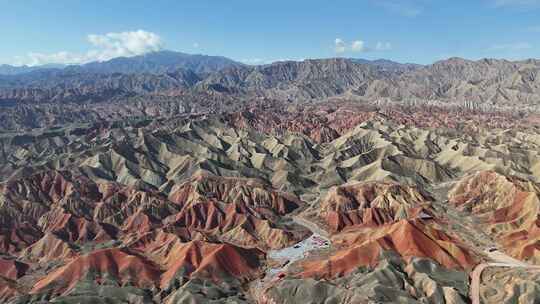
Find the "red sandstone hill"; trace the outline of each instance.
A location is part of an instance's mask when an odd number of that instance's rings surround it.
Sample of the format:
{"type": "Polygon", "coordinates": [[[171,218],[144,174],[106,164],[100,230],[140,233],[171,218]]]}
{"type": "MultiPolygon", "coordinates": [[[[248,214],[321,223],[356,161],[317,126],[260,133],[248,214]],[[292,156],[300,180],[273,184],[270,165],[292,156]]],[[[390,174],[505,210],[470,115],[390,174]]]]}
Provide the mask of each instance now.
{"type": "Polygon", "coordinates": [[[415,111],[411,107],[361,111],[362,103],[320,105],[254,107],[240,113],[195,115],[149,120],[106,122],[97,125],[34,131],[23,136],[4,134],[0,139],[0,193],[0,302],[66,301],[205,303],[210,302],[244,303],[260,294],[257,287],[278,289],[283,295],[275,303],[329,302],[352,303],[375,301],[392,293],[386,302],[405,302],[405,290],[413,302],[458,303],[467,293],[467,273],[480,259],[472,253],[484,249],[485,242],[478,242],[478,222],[517,258],[538,260],[539,228],[538,185],[524,180],[487,173],[465,177],[451,193],[448,205],[429,196],[442,193],[450,179],[484,168],[497,168],[498,172],[515,172],[532,180],[539,175],[538,130],[488,130],[484,127],[515,127],[511,115],[450,113],[443,108],[415,111]],[[462,213],[455,206],[480,220],[460,222],[462,213]],[[406,274],[400,257],[417,266],[406,274]],[[311,232],[297,223],[303,223],[322,236],[305,239],[311,232]],[[330,243],[321,228],[329,228],[330,243]],[[449,278],[457,283],[451,288],[445,281],[449,278]],[[351,297],[361,294],[366,301],[351,297]],[[357,272],[359,266],[370,266],[357,272]]]}
{"type": "Polygon", "coordinates": [[[137,252],[151,260],[165,271],[161,277],[161,286],[164,288],[171,283],[171,280],[177,276],[191,277],[192,276],[200,276],[218,281],[222,278],[233,277],[240,280],[253,279],[259,272],[260,260],[264,259],[264,253],[257,249],[246,249],[228,244],[215,244],[202,241],[194,241],[186,242],[175,234],[166,232],[162,230],[158,230],[144,234],[126,244],[133,252],[137,252]]]}
{"type": "Polygon", "coordinates": [[[303,204],[293,196],[273,190],[254,180],[247,179],[225,178],[200,175],[185,183],[173,187],[170,196],[171,201],[183,206],[180,212],[168,218],[167,222],[176,227],[185,227],[192,231],[197,231],[245,247],[280,248],[288,246],[306,236],[309,232],[304,230],[298,231],[289,231],[278,228],[272,223],[280,217],[292,212],[303,204]]]}
{"type": "Polygon", "coordinates": [[[233,203],[243,212],[258,213],[262,216],[280,215],[284,215],[293,211],[299,207],[302,203],[300,200],[292,195],[274,190],[254,179],[222,177],[201,174],[182,184],[174,186],[169,197],[172,201],[185,206],[195,203],[201,199],[213,199],[217,201],[228,203],[233,203]]]}
{"type": "Polygon", "coordinates": [[[29,265],[20,262],[13,259],[10,259],[0,258],[0,276],[10,279],[14,280],[18,279],[24,275],[28,269],[29,265]]]}
{"type": "Polygon", "coordinates": [[[69,243],[65,241],[53,233],[46,233],[41,239],[25,249],[21,252],[20,256],[30,261],[45,264],[52,261],[66,261],[76,256],[78,254],[71,247],[69,243]]]}
{"type": "Polygon", "coordinates": [[[336,187],[331,190],[320,204],[320,208],[317,211],[319,217],[323,219],[332,231],[336,232],[340,231],[349,226],[375,226],[398,221],[402,219],[408,219],[420,217],[429,217],[430,211],[429,212],[431,198],[423,194],[416,188],[393,183],[371,182],[360,182],[336,187]]]}
{"type": "Polygon", "coordinates": [[[168,289],[176,285],[176,279],[202,278],[216,282],[235,280],[241,283],[255,279],[261,275],[264,253],[255,247],[276,248],[288,246],[305,237],[309,232],[302,229],[288,231],[272,222],[301,207],[302,202],[292,195],[279,192],[255,180],[200,176],[172,187],[170,199],[150,190],[142,190],[116,183],[97,183],[83,176],[75,176],[65,171],[47,171],[0,185],[4,204],[0,211],[0,219],[3,228],[0,232],[0,253],[12,255],[14,259],[0,261],[0,298],[10,298],[21,293],[16,282],[30,266],[14,258],[30,263],[46,275],[32,276],[25,279],[35,283],[32,289],[23,293],[57,296],[67,294],[82,280],[90,278],[98,285],[110,279],[120,286],[128,284],[140,288],[168,289]],[[101,246],[114,247],[95,250],[101,246]]]}
{"type": "Polygon", "coordinates": [[[111,184],[101,185],[89,180],[83,176],[73,176],[68,172],[49,171],[7,183],[0,188],[5,198],[5,205],[0,211],[0,224],[6,228],[26,227],[10,235],[3,233],[3,238],[6,248],[10,246],[15,250],[19,250],[34,242],[41,237],[44,232],[52,232],[69,242],[84,242],[91,241],[100,242],[115,238],[120,224],[139,210],[154,210],[172,203],[167,202],[165,198],[153,193],[143,193],[130,187],[111,184]],[[16,241],[26,243],[21,246],[17,246],[16,241]],[[26,237],[31,240],[25,242],[26,237]]]}
{"type": "Polygon", "coordinates": [[[212,279],[217,282],[225,278],[232,277],[244,281],[254,280],[260,272],[260,260],[264,257],[263,253],[255,249],[244,249],[226,244],[213,244],[195,241],[189,243],[177,244],[175,249],[166,257],[165,264],[167,271],[162,274],[161,281],[161,287],[164,288],[169,285],[172,279],[176,276],[181,275],[187,277],[198,276],[212,279]]]}
{"type": "Polygon", "coordinates": [[[323,260],[315,259],[306,261],[301,265],[304,270],[300,275],[304,277],[317,277],[332,278],[345,275],[355,270],[360,266],[375,266],[379,260],[382,251],[392,250],[407,260],[413,257],[424,257],[429,258],[448,268],[461,269],[471,269],[476,263],[476,258],[456,240],[452,238],[445,233],[430,226],[418,220],[401,220],[397,222],[376,227],[366,227],[362,229],[348,229],[332,237],[333,244],[339,249],[328,258],[323,260]]]}
{"type": "Polygon", "coordinates": [[[154,285],[159,279],[161,272],[159,268],[144,257],[120,249],[114,248],[110,249],[99,250],[77,258],[66,265],[48,274],[36,283],[30,293],[39,293],[46,292],[58,295],[70,290],[87,274],[91,272],[96,281],[104,280],[106,276],[118,281],[121,286],[128,283],[138,287],[149,287],[154,285]]]}
{"type": "Polygon", "coordinates": [[[318,143],[323,143],[332,141],[345,133],[359,124],[375,116],[375,112],[363,111],[358,111],[363,107],[356,105],[347,107],[337,108],[329,104],[311,108],[309,107],[301,108],[294,112],[287,111],[281,107],[273,109],[270,111],[263,109],[259,106],[250,108],[241,112],[236,112],[228,115],[224,118],[228,123],[236,128],[247,129],[255,129],[262,132],[269,133],[284,133],[285,131],[303,134],[309,137],[314,141],[318,143]]]}
{"type": "Polygon", "coordinates": [[[8,299],[12,297],[21,293],[20,291],[21,287],[18,287],[17,280],[22,277],[26,274],[30,267],[29,265],[12,259],[0,258],[0,302],[4,302],[8,299]]]}
{"type": "MultiPolygon", "coordinates": [[[[154,287],[167,288],[177,276],[186,278],[199,277],[210,279],[218,282],[224,279],[251,280],[260,274],[260,260],[264,258],[264,254],[256,249],[244,249],[226,244],[213,244],[198,241],[183,243],[173,236],[174,235],[158,235],[152,243],[132,245],[132,249],[122,249],[114,248],[100,250],[75,258],[67,264],[49,273],[37,282],[31,292],[32,294],[45,293],[55,295],[65,294],[74,288],[78,282],[89,275],[98,283],[104,280],[115,280],[120,287],[127,284],[141,288],[150,288],[154,287]]],[[[15,268],[11,267],[11,275],[15,268]]]]}
{"type": "Polygon", "coordinates": [[[14,254],[26,248],[37,241],[42,237],[43,233],[39,228],[34,225],[24,222],[22,223],[14,223],[0,228],[0,252],[6,254],[14,254]]]}
{"type": "Polygon", "coordinates": [[[247,247],[276,248],[288,246],[304,237],[308,232],[304,230],[296,231],[289,231],[278,228],[273,222],[300,207],[303,203],[294,196],[277,191],[254,180],[217,177],[205,175],[198,176],[186,182],[173,186],[169,199],[151,191],[144,191],[114,183],[96,183],[83,176],[73,176],[70,172],[47,171],[0,186],[6,201],[0,212],[0,244],[6,254],[17,252],[36,242],[46,233],[53,233],[63,241],[82,244],[88,242],[99,243],[125,237],[132,233],[146,232],[166,226],[168,230],[186,229],[192,231],[186,235],[201,234],[247,247]]]}
{"type": "Polygon", "coordinates": [[[511,255],[519,259],[529,259],[536,263],[540,263],[540,185],[514,177],[506,177],[492,171],[483,171],[463,178],[449,193],[449,199],[450,203],[480,219],[486,231],[492,235],[511,255]]]}

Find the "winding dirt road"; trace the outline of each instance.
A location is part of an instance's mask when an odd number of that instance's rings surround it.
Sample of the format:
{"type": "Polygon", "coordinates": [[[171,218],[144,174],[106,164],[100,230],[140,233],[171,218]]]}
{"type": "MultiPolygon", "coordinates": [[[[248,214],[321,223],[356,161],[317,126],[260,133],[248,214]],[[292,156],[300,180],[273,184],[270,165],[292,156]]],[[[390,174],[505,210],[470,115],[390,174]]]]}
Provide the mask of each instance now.
{"type": "Polygon", "coordinates": [[[499,251],[495,251],[491,252],[486,252],[489,258],[495,262],[484,263],[477,265],[471,274],[471,280],[470,297],[473,304],[480,304],[480,291],[481,275],[484,270],[490,267],[498,267],[519,268],[536,269],[540,270],[540,266],[532,265],[519,260],[513,258],[499,251]]]}

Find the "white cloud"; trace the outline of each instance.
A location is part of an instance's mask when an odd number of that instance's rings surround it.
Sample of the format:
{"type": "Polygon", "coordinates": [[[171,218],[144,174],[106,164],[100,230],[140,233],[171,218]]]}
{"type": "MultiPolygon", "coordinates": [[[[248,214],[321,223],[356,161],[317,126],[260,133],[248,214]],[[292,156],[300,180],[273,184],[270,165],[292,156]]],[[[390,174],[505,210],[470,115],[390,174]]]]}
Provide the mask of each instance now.
{"type": "Polygon", "coordinates": [[[199,43],[195,42],[195,44],[194,42],[192,46],[194,47],[192,48],[199,48],[200,47],[199,43]]]}
{"type": "Polygon", "coordinates": [[[356,40],[358,41],[353,41],[352,45],[351,46],[351,50],[355,52],[362,52],[366,50],[364,42],[360,40],[356,40]]]}
{"type": "Polygon", "coordinates": [[[498,7],[506,7],[511,6],[520,7],[535,6],[540,5],[540,0],[492,0],[492,2],[493,6],[498,7]]]}
{"type": "Polygon", "coordinates": [[[369,46],[362,40],[358,40],[352,41],[350,45],[341,38],[336,38],[334,42],[334,50],[337,54],[341,54],[347,52],[361,52],[384,51],[392,50],[392,46],[390,42],[377,42],[375,47],[369,46]]]}
{"type": "Polygon", "coordinates": [[[336,38],[334,42],[334,49],[336,53],[344,53],[346,50],[345,42],[341,39],[340,38],[336,38]]]}
{"type": "Polygon", "coordinates": [[[390,42],[377,42],[375,49],[375,50],[380,51],[387,51],[392,49],[392,46],[390,42]]]}
{"type": "Polygon", "coordinates": [[[65,51],[49,54],[34,52],[30,52],[24,57],[19,57],[16,59],[17,63],[33,66],[51,63],[72,64],[82,64],[94,61],[106,61],[118,57],[130,57],[161,50],[163,46],[162,39],[157,34],[141,30],[135,31],[103,34],[103,35],[93,34],[87,35],[87,41],[94,47],[85,53],[74,53],[65,51]]]}
{"type": "Polygon", "coordinates": [[[492,51],[516,51],[532,49],[532,47],[529,43],[525,42],[516,42],[518,43],[501,44],[493,45],[487,50],[492,51]]]}
{"type": "Polygon", "coordinates": [[[98,35],[92,34],[87,37],[89,42],[94,46],[98,48],[98,50],[94,50],[92,54],[97,57],[97,60],[108,60],[115,57],[125,56],[126,57],[139,55],[160,50],[162,47],[162,42],[160,37],[156,34],[141,30],[137,30],[139,31],[116,33],[110,33],[103,35],[98,35]]]}

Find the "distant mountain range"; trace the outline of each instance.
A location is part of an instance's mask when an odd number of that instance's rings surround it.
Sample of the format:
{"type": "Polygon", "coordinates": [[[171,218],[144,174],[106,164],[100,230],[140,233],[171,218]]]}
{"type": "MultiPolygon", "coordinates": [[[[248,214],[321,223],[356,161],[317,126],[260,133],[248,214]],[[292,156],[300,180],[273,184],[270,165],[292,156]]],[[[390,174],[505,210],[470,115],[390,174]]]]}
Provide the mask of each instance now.
{"type": "Polygon", "coordinates": [[[356,63],[371,65],[377,67],[381,69],[386,70],[393,72],[405,72],[417,69],[422,67],[424,65],[409,63],[399,63],[394,61],[383,59],[372,60],[360,59],[351,58],[350,60],[356,63]]]}
{"type": "Polygon", "coordinates": [[[25,65],[21,66],[14,66],[5,64],[1,64],[0,67],[0,75],[17,75],[31,72],[39,70],[50,69],[61,69],[65,67],[65,65],[59,64],[50,64],[35,66],[29,66],[25,65]]]}
{"type": "Polygon", "coordinates": [[[170,51],[161,51],[133,57],[123,57],[117,58],[104,62],[94,62],[79,66],[71,66],[66,69],[90,73],[113,73],[134,74],[143,73],[160,74],[173,72],[179,69],[183,69],[190,70],[198,74],[206,74],[218,71],[226,67],[233,66],[238,66],[242,64],[225,57],[218,56],[194,55],[170,51]]]}
{"type": "Polygon", "coordinates": [[[102,62],[93,62],[81,65],[73,65],[51,64],[36,66],[22,66],[0,65],[0,75],[18,75],[35,71],[52,70],[64,70],[71,73],[98,73],[102,74],[117,73],[130,74],[145,73],[160,74],[174,71],[180,69],[188,69],[201,74],[214,72],[228,66],[241,64],[230,59],[220,56],[194,55],[171,51],[160,51],[132,57],[120,57],[102,62]]]}
{"type": "MultiPolygon", "coordinates": [[[[64,69],[70,72],[100,73],[105,74],[112,73],[135,74],[144,73],[161,74],[171,72],[180,69],[188,69],[198,74],[207,74],[215,72],[227,67],[236,66],[245,66],[243,64],[222,56],[212,56],[196,54],[189,54],[172,51],[160,51],[132,57],[120,57],[102,62],[92,62],[81,65],[50,64],[35,66],[15,66],[4,64],[0,66],[0,75],[18,75],[38,71],[55,69],[60,70],[64,69]]],[[[351,58],[350,60],[356,63],[366,64],[375,66],[393,71],[405,71],[420,67],[418,64],[400,63],[384,59],[372,60],[351,58]]]]}
{"type": "Polygon", "coordinates": [[[211,92],[242,98],[260,97],[286,101],[300,101],[321,100],[332,97],[356,98],[368,101],[383,98],[407,102],[414,99],[469,103],[474,107],[485,105],[540,105],[540,60],[514,61],[488,59],[473,61],[457,58],[440,61],[430,65],[404,64],[391,61],[335,58],[331,59],[312,59],[301,61],[286,61],[257,66],[245,65],[223,57],[186,54],[166,51],[128,58],[118,58],[105,62],[96,62],[78,66],[70,66],[63,68],[36,68],[22,67],[18,72],[11,69],[11,75],[0,75],[0,102],[14,104],[19,103],[92,102],[105,101],[111,98],[148,95],[177,96],[188,92],[192,95],[211,92]],[[22,73],[25,68],[29,71],[22,73]]]}

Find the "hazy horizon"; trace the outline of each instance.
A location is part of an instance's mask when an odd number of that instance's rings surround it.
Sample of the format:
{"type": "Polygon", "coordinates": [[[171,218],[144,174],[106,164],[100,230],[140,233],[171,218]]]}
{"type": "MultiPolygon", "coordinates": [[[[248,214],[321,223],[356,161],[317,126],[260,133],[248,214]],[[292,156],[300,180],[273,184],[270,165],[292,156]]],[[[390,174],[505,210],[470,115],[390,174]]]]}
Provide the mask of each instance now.
{"type": "MultiPolygon", "coordinates": [[[[398,61],[382,57],[371,59],[360,57],[352,57],[335,56],[331,57],[310,58],[288,59],[280,59],[273,61],[252,63],[239,61],[236,62],[244,64],[256,66],[259,65],[266,65],[281,62],[291,61],[296,62],[301,62],[307,60],[319,60],[338,59],[359,60],[363,60],[372,62],[381,61],[385,61],[394,62],[402,64],[429,65],[442,61],[454,59],[461,59],[469,61],[494,60],[504,60],[514,62],[532,60],[539,60],[539,58],[529,57],[530,58],[513,59],[489,57],[477,58],[467,58],[456,56],[441,58],[429,63],[407,62],[398,61]]],[[[186,55],[197,56],[224,57],[224,58],[229,58],[221,55],[211,55],[200,53],[187,53],[180,51],[165,49],[162,50],[133,56],[121,56],[112,58],[105,60],[99,60],[82,63],[49,63],[33,65],[25,64],[18,64],[0,63],[0,66],[7,66],[17,68],[21,68],[25,67],[32,68],[63,68],[71,66],[81,66],[90,63],[100,63],[122,58],[130,58],[138,56],[150,55],[153,53],[168,51],[167,52],[181,53],[186,55]]]]}

